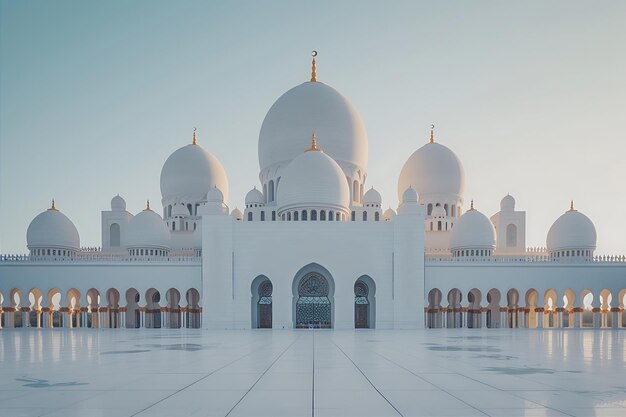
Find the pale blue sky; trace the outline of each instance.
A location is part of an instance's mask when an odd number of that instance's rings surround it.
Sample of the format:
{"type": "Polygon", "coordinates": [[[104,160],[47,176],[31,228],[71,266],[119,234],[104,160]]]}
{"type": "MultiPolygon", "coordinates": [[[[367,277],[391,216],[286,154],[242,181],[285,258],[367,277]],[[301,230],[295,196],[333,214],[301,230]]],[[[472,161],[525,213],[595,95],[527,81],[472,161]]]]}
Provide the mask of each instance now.
{"type": "Polygon", "coordinates": [[[527,245],[543,245],[551,223],[568,208],[570,199],[596,223],[600,253],[626,253],[626,199],[624,192],[626,137],[626,1],[583,1],[333,2],[253,1],[249,2],[161,1],[0,1],[0,253],[26,252],[25,232],[31,219],[49,206],[51,197],[78,227],[83,245],[100,246],[100,210],[108,210],[111,197],[120,192],[133,214],[142,209],[148,197],[160,209],[159,174],[167,155],[190,141],[193,125],[198,127],[199,142],[222,161],[230,179],[230,206],[242,208],[245,193],[258,183],[257,141],[261,123],[269,107],[282,93],[310,77],[310,50],[319,50],[318,77],[347,96],[362,114],[369,136],[370,153],[367,183],[382,192],[384,206],[397,206],[396,185],[401,166],[411,153],[426,142],[430,123],[436,123],[438,141],[452,148],[462,160],[466,171],[466,200],[474,199],[477,208],[489,216],[498,210],[500,198],[509,192],[517,199],[517,207],[527,211],[527,245]]]}

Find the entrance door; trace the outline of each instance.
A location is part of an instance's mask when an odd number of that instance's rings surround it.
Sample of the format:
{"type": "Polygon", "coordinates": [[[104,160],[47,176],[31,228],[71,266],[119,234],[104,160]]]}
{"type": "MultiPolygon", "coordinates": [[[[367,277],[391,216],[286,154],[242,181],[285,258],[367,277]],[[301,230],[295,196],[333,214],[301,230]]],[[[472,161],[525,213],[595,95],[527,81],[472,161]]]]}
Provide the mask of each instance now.
{"type": "Polygon", "coordinates": [[[329,287],[328,282],[323,276],[318,273],[313,272],[308,274],[301,279],[298,288],[298,299],[296,303],[296,328],[331,328],[331,304],[328,297],[329,293],[329,287]]]}
{"type": "Polygon", "coordinates": [[[271,281],[265,279],[259,286],[258,318],[258,328],[272,328],[272,297],[273,287],[271,281]]]}
{"type": "Polygon", "coordinates": [[[368,286],[364,282],[359,280],[355,284],[354,288],[355,296],[355,328],[369,328],[369,303],[368,296],[369,290],[368,286]]]}

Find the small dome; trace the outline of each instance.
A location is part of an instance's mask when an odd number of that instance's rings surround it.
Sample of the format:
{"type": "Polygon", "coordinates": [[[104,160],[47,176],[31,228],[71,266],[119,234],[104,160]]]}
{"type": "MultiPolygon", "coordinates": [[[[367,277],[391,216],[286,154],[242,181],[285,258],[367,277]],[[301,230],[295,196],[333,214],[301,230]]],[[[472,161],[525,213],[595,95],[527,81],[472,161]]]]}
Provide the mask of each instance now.
{"type": "Polygon", "coordinates": [[[334,160],[323,152],[313,146],[310,150],[303,152],[292,161],[286,168],[282,177],[278,191],[278,205],[280,211],[293,208],[320,207],[331,209],[338,209],[348,212],[350,194],[346,178],[342,170],[334,160]]]}
{"type": "Polygon", "coordinates": [[[180,204],[175,204],[172,208],[172,212],[171,216],[174,217],[186,217],[190,216],[189,211],[185,205],[178,203],[180,204]]]}
{"type": "Polygon", "coordinates": [[[393,209],[389,208],[384,212],[383,217],[385,221],[389,221],[396,217],[396,213],[393,209]]]}
{"type": "Polygon", "coordinates": [[[382,199],[380,193],[372,187],[363,196],[363,203],[366,204],[375,204],[379,205],[382,203],[382,199]]]}
{"type": "Polygon", "coordinates": [[[346,98],[333,88],[321,82],[305,82],[285,92],[272,106],[265,117],[260,131],[258,147],[260,168],[263,170],[279,162],[288,162],[302,154],[302,147],[297,138],[307,139],[313,131],[319,135],[321,148],[330,156],[338,162],[345,161],[363,169],[367,167],[368,151],[368,140],[364,124],[358,112],[346,98]]]}
{"type": "Polygon", "coordinates": [[[435,142],[431,142],[421,147],[410,156],[402,168],[398,183],[398,196],[410,185],[416,189],[421,199],[432,195],[444,195],[458,199],[462,199],[464,192],[464,171],[460,160],[455,153],[445,146],[435,142]]]}
{"type": "Polygon", "coordinates": [[[53,207],[37,215],[31,222],[27,230],[27,245],[29,249],[34,248],[59,248],[75,250],[79,250],[80,246],[79,234],[75,226],[71,220],[55,208],[53,202],[53,207]]]}
{"type": "Polygon", "coordinates": [[[224,196],[220,189],[216,187],[213,187],[208,191],[207,196],[207,201],[211,203],[224,203],[224,196]]]}
{"type": "Polygon", "coordinates": [[[550,229],[547,236],[547,248],[549,252],[571,249],[595,249],[597,238],[596,230],[593,223],[587,216],[572,208],[559,217],[553,224],[550,229]]]}
{"type": "Polygon", "coordinates": [[[132,218],[128,225],[127,242],[127,247],[156,248],[162,248],[169,249],[171,244],[171,236],[166,224],[163,220],[160,215],[149,209],[145,209],[132,218]]]}
{"type": "Polygon", "coordinates": [[[501,201],[500,205],[501,211],[514,211],[515,209],[515,200],[511,195],[507,194],[501,201]]]}
{"type": "Polygon", "coordinates": [[[237,208],[236,208],[232,210],[231,215],[235,220],[242,220],[243,218],[243,213],[237,208]]]}
{"type": "Polygon", "coordinates": [[[178,199],[182,200],[201,201],[205,199],[208,191],[215,186],[221,189],[227,199],[228,193],[228,181],[224,168],[218,159],[198,145],[191,144],[178,149],[170,155],[164,164],[161,173],[160,184],[162,196],[164,200],[178,199]]]}
{"type": "Polygon", "coordinates": [[[111,210],[114,211],[125,211],[126,209],[126,203],[124,199],[118,194],[118,195],[114,196],[111,201],[111,210]]]}
{"type": "Polygon", "coordinates": [[[402,195],[402,200],[401,198],[402,203],[417,203],[418,197],[417,193],[414,188],[411,187],[413,186],[408,186],[410,187],[406,188],[402,195]]]}
{"type": "Polygon", "coordinates": [[[445,218],[446,216],[446,212],[444,207],[439,204],[436,204],[433,208],[431,215],[432,217],[439,218],[445,218]]]}
{"type": "Polygon", "coordinates": [[[495,249],[496,239],[496,234],[494,226],[488,218],[480,212],[474,209],[470,209],[461,216],[455,224],[451,234],[451,243],[450,247],[452,250],[461,249],[495,249]]]}
{"type": "Polygon", "coordinates": [[[246,205],[253,204],[263,204],[265,203],[265,199],[262,192],[258,191],[255,185],[253,189],[248,192],[245,198],[245,203],[246,205]]]}

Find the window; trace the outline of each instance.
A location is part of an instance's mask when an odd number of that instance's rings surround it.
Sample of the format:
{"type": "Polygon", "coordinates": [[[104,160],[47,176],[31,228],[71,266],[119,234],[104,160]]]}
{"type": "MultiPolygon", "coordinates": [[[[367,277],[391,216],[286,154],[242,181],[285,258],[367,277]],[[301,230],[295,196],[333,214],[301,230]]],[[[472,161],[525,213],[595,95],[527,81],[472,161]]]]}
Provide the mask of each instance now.
{"type": "Polygon", "coordinates": [[[188,226],[188,222],[185,222],[185,230],[189,230],[188,226]]]}
{"type": "Polygon", "coordinates": [[[168,218],[171,217],[172,207],[172,205],[169,205],[168,208],[168,214],[167,216],[168,218]]]}
{"type": "Polygon", "coordinates": [[[272,221],[276,221],[276,212],[274,211],[272,211],[272,221]]]}
{"type": "Polygon", "coordinates": [[[325,221],[326,219],[326,212],[323,210],[321,210],[320,213],[320,221],[325,221]]]}
{"type": "Polygon", "coordinates": [[[380,214],[377,210],[377,212],[375,212],[375,221],[380,221],[380,214]]]}
{"type": "Polygon", "coordinates": [[[362,219],[363,221],[367,221],[367,213],[365,210],[362,214],[362,219]]]}
{"type": "Polygon", "coordinates": [[[506,228],[506,246],[509,247],[516,247],[517,245],[517,229],[516,225],[512,224],[508,224],[506,228]]]}
{"type": "Polygon", "coordinates": [[[451,217],[455,217],[456,213],[455,214],[456,209],[455,211],[456,206],[454,205],[452,205],[451,208],[451,217]]]}
{"type": "Polygon", "coordinates": [[[355,221],[355,211],[352,211],[351,214],[351,221],[355,221]]]}
{"type": "Polygon", "coordinates": [[[253,219],[253,214],[252,212],[248,212],[248,221],[252,221],[253,219]]]}
{"type": "Polygon", "coordinates": [[[188,203],[187,206],[187,210],[188,208],[189,215],[193,215],[193,209],[192,204],[188,203]]]}
{"type": "Polygon", "coordinates": [[[172,223],[172,230],[175,231],[176,229],[176,225],[174,220],[172,223]]]}
{"type": "Polygon", "coordinates": [[[119,247],[120,245],[120,228],[119,224],[116,223],[112,223],[110,227],[109,235],[110,239],[110,243],[109,243],[111,247],[119,247]]]}
{"type": "Polygon", "coordinates": [[[291,221],[291,212],[290,212],[288,213],[287,214],[287,221],[291,221]]]}
{"type": "Polygon", "coordinates": [[[448,204],[444,204],[444,208],[446,215],[447,217],[449,213],[448,212],[448,204]]]}
{"type": "Polygon", "coordinates": [[[311,210],[311,221],[317,221],[317,211],[315,210],[311,210]]]}
{"type": "Polygon", "coordinates": [[[430,231],[431,231],[435,230],[432,228],[434,227],[433,222],[430,222],[430,231]]]}
{"type": "Polygon", "coordinates": [[[359,200],[359,186],[358,181],[354,180],[353,183],[353,201],[358,202],[359,200]]]}
{"type": "Polygon", "coordinates": [[[197,203],[195,204],[195,208],[194,215],[196,215],[197,217],[198,211],[199,204],[197,203]]]}
{"type": "Polygon", "coordinates": [[[303,221],[307,221],[307,212],[306,210],[302,210],[301,215],[302,222],[303,221]]]}
{"type": "Polygon", "coordinates": [[[293,219],[294,221],[298,221],[299,213],[300,212],[296,211],[293,214],[293,219]]]}
{"type": "Polygon", "coordinates": [[[260,219],[261,221],[265,221],[265,211],[261,211],[260,215],[260,219]]]}
{"type": "Polygon", "coordinates": [[[333,221],[334,219],[334,215],[333,211],[329,211],[328,215],[328,219],[329,221],[333,221]]]}
{"type": "Polygon", "coordinates": [[[341,220],[343,215],[339,213],[336,213],[336,221],[340,221],[341,220]]]}
{"type": "Polygon", "coordinates": [[[429,215],[429,217],[432,213],[433,207],[432,203],[429,203],[427,206],[427,215],[429,215]]]}
{"type": "Polygon", "coordinates": [[[442,230],[442,222],[440,221],[438,221],[438,226],[437,230],[440,231],[442,230]]]}

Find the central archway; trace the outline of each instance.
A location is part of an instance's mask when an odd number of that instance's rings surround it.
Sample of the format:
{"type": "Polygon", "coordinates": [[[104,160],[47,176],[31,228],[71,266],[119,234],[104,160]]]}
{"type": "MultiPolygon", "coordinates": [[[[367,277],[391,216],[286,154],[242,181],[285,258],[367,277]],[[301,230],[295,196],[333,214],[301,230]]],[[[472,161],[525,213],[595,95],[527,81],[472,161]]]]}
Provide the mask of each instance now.
{"type": "Polygon", "coordinates": [[[333,290],[331,277],[318,270],[313,271],[307,272],[298,280],[297,276],[295,282],[296,286],[294,295],[295,301],[294,327],[299,328],[332,328],[332,296],[333,290]]]}

